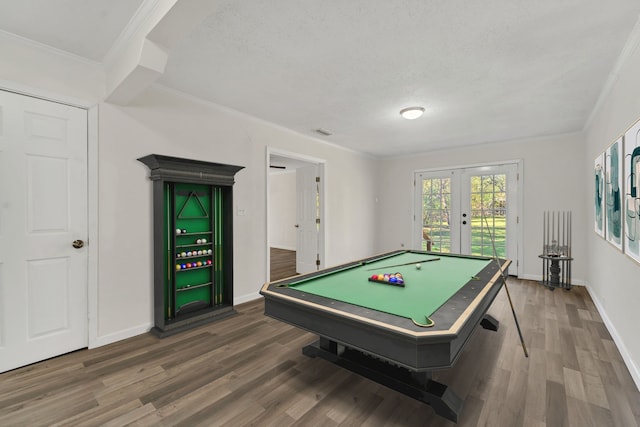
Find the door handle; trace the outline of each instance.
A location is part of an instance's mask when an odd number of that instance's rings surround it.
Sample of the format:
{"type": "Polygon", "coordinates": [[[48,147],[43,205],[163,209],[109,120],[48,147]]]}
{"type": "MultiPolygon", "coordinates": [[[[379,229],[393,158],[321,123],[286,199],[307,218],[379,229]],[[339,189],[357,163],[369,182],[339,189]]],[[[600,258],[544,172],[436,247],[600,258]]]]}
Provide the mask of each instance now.
{"type": "Polygon", "coordinates": [[[299,224],[295,224],[294,226],[295,228],[299,228],[299,224]]]}
{"type": "Polygon", "coordinates": [[[72,244],[73,247],[77,249],[82,248],[84,245],[84,241],[82,240],[74,240],[72,244]]]}

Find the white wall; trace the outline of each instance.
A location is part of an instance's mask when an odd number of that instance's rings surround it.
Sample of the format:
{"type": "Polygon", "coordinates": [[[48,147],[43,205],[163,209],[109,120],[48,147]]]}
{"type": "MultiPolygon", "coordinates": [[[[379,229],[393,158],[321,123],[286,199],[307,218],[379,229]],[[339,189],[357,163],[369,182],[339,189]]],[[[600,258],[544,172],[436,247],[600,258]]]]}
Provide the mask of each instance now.
{"type": "MultiPolygon", "coordinates": [[[[132,106],[120,107],[104,103],[99,105],[98,211],[97,240],[89,243],[98,246],[96,308],[91,320],[98,332],[94,343],[103,344],[143,332],[152,325],[152,259],[151,184],[146,167],[134,159],[154,153],[236,164],[246,167],[235,176],[234,204],[247,212],[246,216],[234,216],[236,303],[254,298],[266,275],[266,147],[272,147],[325,160],[326,266],[411,244],[412,177],[414,170],[524,158],[524,205],[521,210],[525,247],[521,276],[536,278],[542,270],[537,255],[541,248],[542,212],[546,210],[573,210],[574,225],[574,280],[586,283],[639,385],[640,341],[635,330],[640,321],[640,267],[593,233],[592,188],[592,159],[640,116],[640,91],[636,77],[640,74],[640,53],[636,50],[622,69],[617,82],[586,130],[586,141],[579,135],[563,135],[528,141],[497,143],[471,149],[456,149],[376,162],[367,156],[343,150],[245,116],[152,88],[132,106]]],[[[0,36],[0,86],[60,100],[79,99],[85,106],[98,102],[104,92],[104,74],[97,64],[62,55],[4,36],[0,36]]]]}
{"type": "Polygon", "coordinates": [[[519,272],[519,277],[540,280],[542,272],[542,262],[538,257],[542,249],[543,211],[572,211],[573,231],[572,253],[575,259],[572,266],[572,281],[578,284],[586,282],[586,270],[587,260],[585,235],[579,231],[584,230],[587,220],[584,210],[585,197],[582,180],[582,163],[583,139],[578,133],[521,141],[487,144],[480,146],[433,152],[384,160],[384,166],[377,169],[379,193],[378,242],[378,252],[397,248],[402,244],[411,248],[413,223],[413,175],[415,171],[433,168],[454,167],[523,159],[523,168],[520,184],[524,202],[520,209],[520,224],[523,234],[523,254],[519,272]]]}
{"type": "Polygon", "coordinates": [[[242,208],[247,215],[234,217],[234,293],[236,304],[256,298],[260,287],[266,280],[267,243],[266,238],[266,146],[274,147],[326,160],[326,200],[327,209],[326,266],[370,255],[374,246],[373,219],[369,214],[374,196],[374,182],[362,177],[371,176],[375,163],[372,159],[322,143],[227,110],[188,99],[165,90],[153,89],[143,94],[134,104],[124,107],[100,104],[100,171],[99,175],[100,189],[100,258],[99,275],[100,283],[99,316],[101,336],[151,324],[152,260],[151,187],[146,166],[135,159],[151,153],[245,166],[236,176],[234,191],[234,212],[242,208]],[[134,244],[134,250],[123,250],[123,239],[134,244]],[[345,227],[358,238],[350,239],[345,227]],[[350,187],[341,186],[340,182],[352,182],[350,187]]]}
{"type": "MultiPolygon", "coordinates": [[[[130,106],[122,107],[104,103],[99,103],[97,176],[98,196],[98,216],[90,246],[96,255],[97,284],[90,303],[90,345],[102,345],[144,332],[152,326],[152,187],[147,168],[135,159],[153,153],[245,166],[236,176],[234,191],[234,213],[240,207],[246,212],[245,216],[234,216],[234,294],[236,304],[259,297],[258,290],[266,280],[267,243],[266,238],[266,164],[267,146],[325,160],[326,266],[371,255],[374,247],[374,219],[372,215],[375,186],[368,177],[373,175],[375,159],[330,145],[226,109],[186,98],[158,88],[152,88],[130,106]]],[[[59,55],[28,43],[0,37],[0,86],[64,101],[79,99],[84,106],[97,103],[104,92],[104,75],[97,65],[66,55],[59,55]]]]}
{"type": "Polygon", "coordinates": [[[26,93],[35,90],[40,97],[53,97],[59,100],[62,96],[68,103],[71,98],[80,99],[84,102],[94,103],[104,95],[104,73],[100,64],[79,58],[67,53],[53,53],[50,48],[15,37],[7,33],[0,33],[0,82],[4,81],[9,83],[14,90],[25,89],[26,93]],[[23,89],[19,85],[26,85],[23,89]]]}
{"type": "Polygon", "coordinates": [[[291,171],[272,173],[269,178],[269,195],[270,211],[268,216],[269,220],[269,246],[281,249],[296,250],[296,229],[294,226],[296,223],[296,176],[295,169],[291,171]]]}
{"type": "Polygon", "coordinates": [[[587,238],[588,252],[588,289],[602,314],[608,328],[621,352],[638,388],[640,388],[640,335],[637,328],[640,323],[640,265],[629,258],[603,239],[596,235],[593,230],[594,217],[593,206],[593,160],[632,125],[640,116],[640,48],[636,40],[636,46],[620,70],[619,76],[586,129],[585,158],[583,164],[584,183],[582,189],[588,196],[584,208],[589,217],[584,232],[587,238]]]}

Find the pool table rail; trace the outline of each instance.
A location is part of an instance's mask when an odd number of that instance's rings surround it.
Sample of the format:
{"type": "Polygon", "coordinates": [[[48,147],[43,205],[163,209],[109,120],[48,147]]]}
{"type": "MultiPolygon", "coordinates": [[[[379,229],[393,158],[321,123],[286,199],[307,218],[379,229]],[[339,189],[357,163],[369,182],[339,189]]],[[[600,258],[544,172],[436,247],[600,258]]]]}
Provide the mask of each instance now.
{"type": "MultiPolygon", "coordinates": [[[[470,280],[430,317],[436,322],[434,327],[426,328],[415,325],[411,319],[280,286],[293,281],[339,272],[366,262],[378,260],[380,255],[328,269],[265,284],[260,292],[265,298],[265,314],[318,335],[417,371],[449,368],[454,364],[464,345],[477,325],[484,321],[485,325],[491,325],[490,319],[485,320],[486,313],[502,285],[500,270],[496,262],[491,262],[477,276],[479,280],[470,280]]],[[[500,260],[506,275],[510,260],[500,260]]],[[[388,257],[408,251],[394,251],[381,257],[388,257]]],[[[446,254],[437,254],[441,256],[461,256],[446,254]]],[[[496,326],[488,328],[496,330],[496,326]]]]}
{"type": "MultiPolygon", "coordinates": [[[[314,277],[332,274],[361,265],[362,260],[330,269],[265,284],[260,291],[265,300],[265,315],[308,331],[319,336],[319,340],[303,348],[303,354],[312,357],[320,357],[432,406],[437,414],[457,423],[464,402],[445,385],[431,380],[432,371],[453,367],[478,325],[486,329],[497,330],[498,322],[486,313],[503,285],[502,274],[506,276],[510,260],[499,260],[500,264],[491,261],[429,317],[435,321],[435,326],[426,328],[415,325],[411,319],[309,293],[282,285],[314,277]]],[[[391,256],[407,251],[399,251],[387,255],[391,256]]],[[[436,254],[440,256],[457,256],[448,254],[436,254]]],[[[374,260],[380,257],[374,257],[367,260],[374,260]]]]}

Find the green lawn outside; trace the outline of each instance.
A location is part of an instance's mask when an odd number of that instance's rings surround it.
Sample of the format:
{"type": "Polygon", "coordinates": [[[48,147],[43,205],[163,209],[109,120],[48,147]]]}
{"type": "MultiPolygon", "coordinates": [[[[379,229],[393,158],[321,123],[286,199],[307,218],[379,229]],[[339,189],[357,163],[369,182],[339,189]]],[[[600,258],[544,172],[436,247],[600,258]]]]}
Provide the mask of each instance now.
{"type": "MultiPolygon", "coordinates": [[[[487,230],[485,221],[481,218],[473,218],[471,221],[472,230],[471,243],[471,255],[494,256],[494,252],[491,237],[491,233],[487,230]]],[[[432,243],[431,251],[442,252],[446,253],[450,252],[450,227],[446,224],[431,224],[424,227],[424,231],[431,237],[432,243]]],[[[505,257],[506,253],[505,242],[506,244],[506,218],[501,216],[487,218],[489,225],[495,224],[495,244],[498,257],[505,257]]],[[[423,239],[422,246],[422,250],[427,250],[427,242],[423,239]]]]}

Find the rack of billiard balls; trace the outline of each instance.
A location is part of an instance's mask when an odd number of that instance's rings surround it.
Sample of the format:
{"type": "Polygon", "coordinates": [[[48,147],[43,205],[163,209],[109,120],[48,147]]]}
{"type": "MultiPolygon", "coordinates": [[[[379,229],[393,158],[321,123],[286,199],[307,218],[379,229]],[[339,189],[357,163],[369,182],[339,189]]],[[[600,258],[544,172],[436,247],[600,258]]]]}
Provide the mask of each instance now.
{"type": "Polygon", "coordinates": [[[404,279],[401,273],[395,272],[397,273],[373,274],[368,280],[372,282],[381,283],[400,287],[404,287],[405,285],[404,279]]]}
{"type": "Polygon", "coordinates": [[[198,250],[182,252],[176,254],[177,259],[178,258],[184,258],[202,256],[210,255],[213,253],[212,249],[206,249],[202,250],[198,250]]]}
{"type": "Polygon", "coordinates": [[[186,270],[201,267],[206,267],[212,265],[212,260],[199,260],[197,261],[189,262],[182,264],[176,264],[176,271],[186,270]]]}

